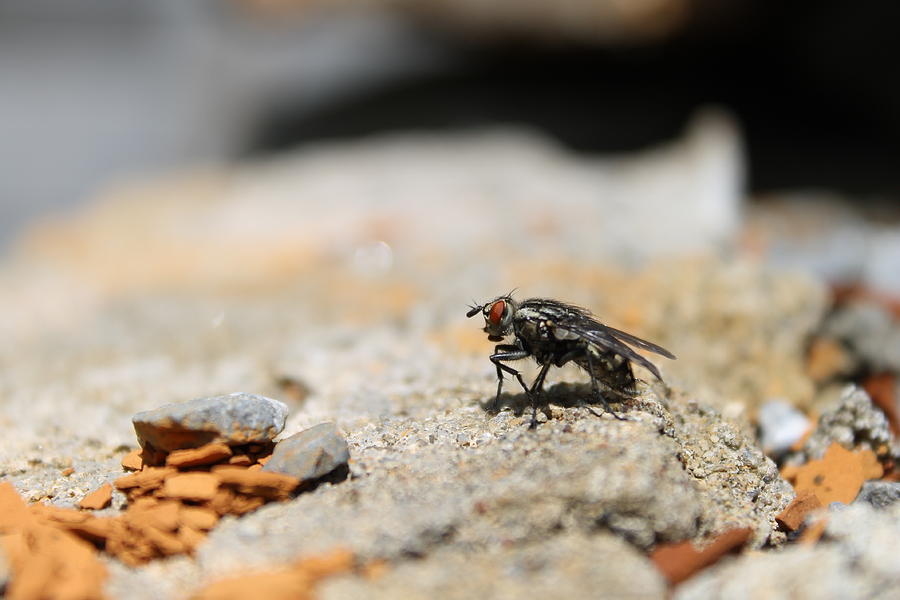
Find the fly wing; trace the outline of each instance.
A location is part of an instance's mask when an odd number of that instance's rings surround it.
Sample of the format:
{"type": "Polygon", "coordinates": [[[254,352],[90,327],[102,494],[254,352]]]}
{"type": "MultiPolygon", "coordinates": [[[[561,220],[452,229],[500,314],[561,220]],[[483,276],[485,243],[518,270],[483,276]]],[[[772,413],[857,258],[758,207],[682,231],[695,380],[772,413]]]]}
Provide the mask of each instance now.
{"type": "Polygon", "coordinates": [[[598,323],[602,327],[611,335],[620,340],[636,347],[653,352],[670,359],[676,359],[676,356],[664,348],[652,343],[612,327],[598,323]]]}
{"type": "MultiPolygon", "coordinates": [[[[618,332],[590,318],[583,317],[564,323],[554,323],[553,328],[561,333],[556,337],[578,337],[598,346],[603,349],[614,352],[650,371],[657,379],[662,380],[660,372],[654,364],[628,346],[621,340],[614,336],[612,332],[618,332]]],[[[638,340],[645,344],[649,344],[642,340],[638,340]]],[[[667,351],[665,355],[670,355],[667,351]]]]}

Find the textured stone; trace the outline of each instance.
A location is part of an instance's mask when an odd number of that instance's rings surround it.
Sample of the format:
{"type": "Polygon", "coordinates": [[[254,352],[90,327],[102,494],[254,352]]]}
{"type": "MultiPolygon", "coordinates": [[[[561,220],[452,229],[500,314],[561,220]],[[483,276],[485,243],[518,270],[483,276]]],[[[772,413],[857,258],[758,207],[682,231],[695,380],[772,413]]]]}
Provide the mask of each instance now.
{"type": "Polygon", "coordinates": [[[866,503],[877,509],[885,508],[894,504],[900,501],[900,482],[892,481],[867,481],[862,487],[859,494],[856,499],[856,502],[866,503]]]}
{"type": "Polygon", "coordinates": [[[303,481],[319,478],[346,464],[350,457],[347,442],[338,432],[334,423],[323,423],[284,439],[277,444],[270,458],[263,467],[264,471],[288,474],[303,481]]]}
{"type": "Polygon", "coordinates": [[[868,449],[883,457],[890,451],[890,445],[893,439],[888,422],[883,412],[874,406],[865,391],[855,386],[849,385],[842,390],[836,405],[822,412],[817,424],[811,435],[807,438],[801,450],[788,456],[786,460],[787,464],[801,464],[810,460],[822,458],[829,447],[835,442],[847,449],[868,449]]]}
{"type": "Polygon", "coordinates": [[[135,414],[132,419],[138,439],[142,446],[149,445],[159,450],[170,451],[186,448],[195,448],[208,444],[218,442],[230,445],[239,445],[257,442],[269,442],[282,431],[288,411],[287,406],[279,401],[257,395],[244,393],[235,393],[229,395],[196,399],[182,403],[165,405],[156,409],[135,414]]]}

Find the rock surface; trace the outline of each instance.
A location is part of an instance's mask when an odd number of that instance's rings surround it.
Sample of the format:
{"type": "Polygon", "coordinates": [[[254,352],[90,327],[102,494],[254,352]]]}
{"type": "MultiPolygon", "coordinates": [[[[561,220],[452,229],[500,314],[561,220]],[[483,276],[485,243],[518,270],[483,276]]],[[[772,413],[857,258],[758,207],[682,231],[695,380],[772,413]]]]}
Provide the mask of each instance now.
{"type": "Polygon", "coordinates": [[[254,394],[234,393],[223,396],[200,398],[177,404],[169,404],[155,409],[137,413],[132,418],[135,432],[142,446],[149,445],[158,450],[169,451],[197,447],[217,442],[229,445],[239,445],[270,442],[283,430],[288,411],[287,406],[282,402],[254,394]]]}
{"type": "MultiPolygon", "coordinates": [[[[778,272],[750,260],[716,258],[711,252],[734,243],[737,197],[733,163],[722,164],[703,131],[674,145],[612,162],[573,156],[543,140],[524,134],[392,138],[314,148],[270,162],[119,190],[75,219],[36,230],[0,268],[0,427],[0,475],[29,500],[70,507],[89,492],[122,475],[121,460],[135,445],[129,419],[138,410],[227,390],[253,390],[287,404],[263,402],[267,417],[251,426],[267,440],[331,421],[347,436],[350,478],[291,498],[288,490],[268,486],[284,503],[246,506],[219,521],[191,560],[173,557],[130,568],[109,560],[111,598],[181,600],[212,580],[255,568],[268,569],[342,548],[385,568],[381,580],[352,576],[325,585],[395,598],[400,589],[450,595],[441,582],[453,582],[469,598],[556,588],[573,597],[595,597],[598,588],[636,589],[658,598],[666,593],[645,555],[657,542],[703,541],[736,527],[752,530],[748,546],[766,556],[786,540],[774,520],[794,494],[759,446],[750,420],[762,404],[778,398],[804,409],[818,396],[806,369],[805,344],[826,310],[825,286],[808,276],[778,272]],[[580,405],[590,395],[584,374],[571,367],[550,371],[541,425],[530,431],[523,394],[502,395],[499,415],[486,411],[496,389],[496,372],[487,357],[494,348],[476,323],[465,318],[465,305],[519,286],[519,297],[545,295],[585,305],[610,324],[670,348],[680,358],[659,365],[669,387],[641,381],[639,397],[615,405],[628,421],[596,416],[580,405]]],[[[115,514],[142,480],[155,493],[174,466],[160,478],[151,471],[136,471],[98,517],[115,514]]],[[[215,441],[233,422],[213,411],[202,418],[192,447],[215,441]]],[[[240,481],[226,470],[215,472],[221,489],[261,489],[266,481],[245,474],[240,481]]],[[[235,456],[218,460],[247,460],[254,452],[232,448],[235,456]]],[[[535,376],[534,364],[519,362],[526,380],[535,376]]],[[[843,546],[834,550],[836,564],[847,565],[843,546]]],[[[213,460],[193,453],[185,461],[213,460]]]]}
{"type": "Polygon", "coordinates": [[[831,511],[823,543],[816,547],[796,546],[777,552],[748,554],[714,567],[680,586],[674,594],[675,600],[691,600],[705,598],[837,598],[856,599],[869,598],[882,599],[895,598],[900,580],[900,561],[895,550],[897,537],[900,533],[900,508],[896,505],[889,510],[878,511],[864,504],[857,504],[838,511],[831,511]]]}
{"type": "Polygon", "coordinates": [[[347,442],[339,434],[334,423],[323,423],[279,441],[270,458],[263,468],[264,471],[288,474],[303,481],[317,479],[326,475],[347,464],[350,457],[347,442]]]}

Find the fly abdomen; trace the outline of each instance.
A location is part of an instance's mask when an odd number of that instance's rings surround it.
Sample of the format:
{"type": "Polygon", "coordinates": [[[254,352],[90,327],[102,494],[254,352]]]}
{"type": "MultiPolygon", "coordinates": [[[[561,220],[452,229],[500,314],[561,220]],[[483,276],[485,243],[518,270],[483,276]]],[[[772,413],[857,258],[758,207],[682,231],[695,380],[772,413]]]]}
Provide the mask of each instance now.
{"type": "Polygon", "coordinates": [[[636,381],[630,360],[612,351],[605,352],[597,351],[594,347],[587,350],[590,354],[590,358],[586,355],[578,358],[574,361],[597,380],[612,391],[623,394],[632,395],[636,393],[636,381]]]}

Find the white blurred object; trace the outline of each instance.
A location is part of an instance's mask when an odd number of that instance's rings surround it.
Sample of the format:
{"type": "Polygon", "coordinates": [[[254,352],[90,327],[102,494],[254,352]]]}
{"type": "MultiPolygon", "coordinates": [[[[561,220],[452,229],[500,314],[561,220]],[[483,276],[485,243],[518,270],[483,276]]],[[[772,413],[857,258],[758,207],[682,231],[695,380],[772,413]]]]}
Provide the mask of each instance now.
{"type": "Polygon", "coordinates": [[[772,400],[762,405],[759,411],[758,420],[761,432],[761,440],[764,450],[770,454],[778,454],[787,450],[805,434],[811,424],[808,418],[799,410],[787,402],[780,400],[772,400]]]}
{"type": "Polygon", "coordinates": [[[745,160],[739,128],[733,118],[722,109],[707,108],[698,112],[690,122],[685,135],[675,142],[627,159],[611,169],[612,189],[605,198],[614,204],[616,213],[609,216],[624,221],[628,226],[609,233],[619,237],[622,244],[634,244],[635,232],[641,233],[639,243],[633,249],[637,255],[702,252],[733,245],[741,221],[745,180],[745,160]]]}

